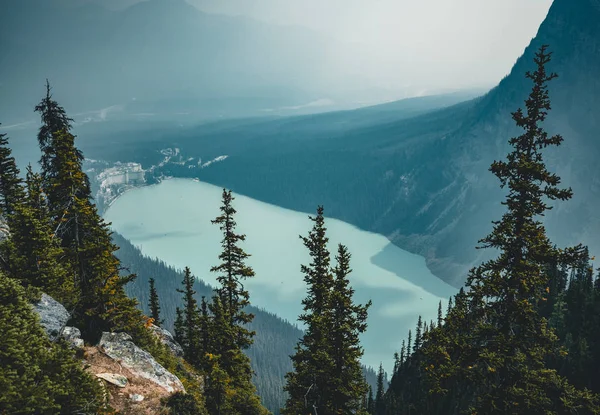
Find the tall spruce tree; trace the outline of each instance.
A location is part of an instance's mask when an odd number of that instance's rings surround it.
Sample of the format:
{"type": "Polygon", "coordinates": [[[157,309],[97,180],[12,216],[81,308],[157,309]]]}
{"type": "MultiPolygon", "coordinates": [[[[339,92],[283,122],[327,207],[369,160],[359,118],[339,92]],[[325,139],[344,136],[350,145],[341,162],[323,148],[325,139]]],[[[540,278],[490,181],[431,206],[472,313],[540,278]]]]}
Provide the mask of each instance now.
{"type": "Polygon", "coordinates": [[[226,346],[232,348],[247,349],[252,343],[252,339],[255,333],[249,330],[244,326],[253,320],[254,316],[244,310],[250,304],[248,291],[244,289],[243,283],[246,279],[254,277],[254,271],[245,262],[249,255],[239,246],[239,242],[245,241],[245,235],[236,233],[235,210],[232,204],[234,198],[231,191],[223,190],[222,197],[221,214],[211,222],[218,225],[223,234],[223,238],[221,242],[222,251],[219,256],[220,264],[211,268],[211,272],[219,273],[217,280],[220,285],[216,290],[221,300],[223,310],[234,333],[233,337],[228,340],[233,343],[226,346]]]}
{"type": "MultiPolygon", "coordinates": [[[[35,108],[35,111],[39,113],[41,120],[41,125],[38,134],[38,143],[42,154],[40,162],[43,185],[47,195],[51,212],[59,216],[64,207],[65,197],[60,194],[64,189],[64,187],[56,186],[56,178],[59,172],[61,166],[56,163],[59,149],[55,141],[59,133],[71,134],[73,120],[66,113],[65,109],[54,100],[52,94],[52,89],[47,79],[46,82],[46,93],[44,97],[35,108]]],[[[81,185],[71,190],[72,194],[78,192],[80,197],[89,197],[91,193],[88,178],[85,176],[81,185]],[[87,189],[87,195],[81,195],[82,191],[84,194],[87,189]]],[[[76,147],[73,151],[76,160],[81,163],[84,158],[81,152],[76,147]]]]}
{"type": "Polygon", "coordinates": [[[503,204],[508,209],[501,219],[494,223],[493,232],[481,241],[481,248],[492,248],[499,251],[499,256],[471,270],[467,283],[469,289],[457,296],[456,305],[447,318],[445,337],[431,343],[427,353],[437,357],[430,360],[427,370],[435,386],[448,385],[446,399],[450,399],[456,413],[503,414],[528,414],[599,413],[595,400],[589,393],[578,391],[545,364],[556,349],[556,336],[538,312],[539,305],[547,295],[548,277],[546,266],[554,261],[561,263],[573,263],[581,254],[581,247],[558,250],[551,244],[539,219],[549,209],[548,200],[566,200],[572,197],[572,190],[559,188],[561,178],[547,170],[543,160],[542,150],[549,146],[559,146],[564,139],[560,136],[549,136],[542,127],[550,107],[547,83],[557,76],[546,72],[546,66],[552,58],[543,45],[535,55],[536,71],[526,73],[534,85],[526,102],[527,114],[520,109],[513,113],[513,119],[524,131],[523,135],[508,140],[513,149],[505,161],[495,161],[490,169],[500,180],[502,188],[508,187],[508,194],[503,204]]]}
{"type": "Polygon", "coordinates": [[[332,392],[330,384],[330,377],[335,366],[334,360],[330,353],[330,349],[328,339],[331,319],[329,310],[330,298],[334,285],[334,279],[330,267],[330,255],[327,247],[328,239],[326,232],[323,206],[319,206],[315,217],[309,217],[314,224],[307,238],[300,236],[311,257],[311,264],[301,266],[308,292],[306,297],[302,302],[304,312],[299,316],[299,320],[306,325],[305,334],[296,347],[295,354],[291,357],[294,370],[286,375],[286,385],[284,389],[288,392],[288,398],[282,412],[286,415],[293,415],[315,413],[326,415],[331,413],[331,400],[332,392]]]}
{"type": "Polygon", "coordinates": [[[156,292],[155,282],[154,278],[149,278],[149,301],[148,306],[150,310],[150,316],[153,320],[154,324],[158,326],[161,326],[163,322],[160,318],[160,303],[157,291],[156,292]]]}
{"type": "Polygon", "coordinates": [[[124,286],[133,279],[134,275],[120,276],[121,269],[119,261],[113,253],[119,248],[113,244],[109,227],[101,217],[92,201],[89,179],[82,169],[83,155],[75,145],[75,136],[70,132],[71,122],[63,108],[52,98],[48,84],[46,94],[35,110],[40,113],[42,121],[38,139],[42,153],[42,186],[47,198],[54,229],[54,237],[58,237],[75,274],[80,297],[74,314],[85,338],[95,341],[102,331],[125,330],[137,336],[145,336],[143,316],[136,308],[137,302],[127,297],[124,286]]]}
{"type": "MultiPolygon", "coordinates": [[[[250,304],[248,291],[244,287],[244,280],[254,277],[254,271],[245,262],[249,256],[238,244],[245,241],[245,235],[236,233],[235,209],[232,204],[234,198],[231,191],[223,190],[222,197],[221,214],[211,222],[218,225],[223,234],[221,243],[222,251],[219,256],[220,264],[211,268],[211,272],[218,273],[217,281],[220,283],[212,302],[208,307],[212,314],[211,324],[208,324],[211,338],[209,350],[212,356],[209,365],[209,370],[226,374],[230,390],[218,407],[230,407],[233,413],[246,414],[263,414],[269,412],[261,405],[252,381],[252,371],[249,358],[242,352],[253,343],[254,332],[245,327],[255,317],[244,309],[250,304]]],[[[202,306],[200,323],[206,323],[206,307],[202,306]]],[[[218,401],[207,397],[207,404],[218,401]]],[[[212,382],[223,377],[220,375],[213,378],[212,382]]],[[[220,392],[220,387],[211,390],[220,392]]]]}
{"type": "Polygon", "coordinates": [[[349,275],[352,271],[350,267],[350,254],[345,246],[340,244],[336,258],[337,263],[333,271],[335,278],[333,289],[330,300],[331,323],[329,337],[329,345],[334,362],[334,369],[330,378],[330,385],[333,389],[331,397],[333,414],[354,414],[359,413],[361,406],[361,398],[367,394],[367,385],[364,379],[360,362],[363,352],[360,342],[359,336],[366,331],[366,324],[368,309],[371,305],[370,301],[364,306],[355,304],[353,300],[354,290],[350,285],[349,275]]]}

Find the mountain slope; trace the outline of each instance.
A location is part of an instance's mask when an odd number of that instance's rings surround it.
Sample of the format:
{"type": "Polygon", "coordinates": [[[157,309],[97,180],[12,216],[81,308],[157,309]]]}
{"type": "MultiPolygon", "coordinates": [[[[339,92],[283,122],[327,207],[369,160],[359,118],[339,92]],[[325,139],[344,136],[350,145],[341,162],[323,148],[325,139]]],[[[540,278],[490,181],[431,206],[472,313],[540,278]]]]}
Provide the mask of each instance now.
{"type": "MultiPolygon", "coordinates": [[[[532,67],[533,53],[542,44],[549,44],[555,56],[548,68],[561,76],[551,84],[552,111],[546,125],[550,132],[561,132],[565,137],[565,145],[547,156],[548,164],[562,176],[566,184],[573,187],[576,198],[547,217],[550,238],[562,244],[583,242],[591,246],[592,252],[600,252],[600,240],[596,231],[600,225],[600,217],[592,207],[600,201],[600,183],[595,164],[600,155],[598,110],[600,106],[600,2],[596,0],[556,0],[534,39],[506,78],[484,97],[412,118],[354,125],[350,128],[334,128],[335,122],[311,123],[319,117],[296,118],[244,124],[230,128],[207,126],[196,130],[155,137],[144,144],[147,150],[160,146],[178,146],[185,157],[209,159],[227,153],[229,159],[197,173],[201,179],[265,201],[301,211],[311,212],[317,204],[324,204],[329,215],[388,236],[393,243],[426,257],[429,266],[436,275],[457,286],[463,283],[467,271],[483,252],[473,249],[479,239],[491,229],[490,221],[502,212],[498,183],[488,169],[493,160],[506,156],[508,139],[519,133],[511,119],[511,112],[522,106],[530,86],[523,74],[532,67]]],[[[142,147],[136,142],[128,151],[133,154],[142,147]]]]}
{"type": "MultiPolygon", "coordinates": [[[[260,109],[302,105],[340,91],[340,77],[335,77],[335,65],[323,66],[328,51],[337,43],[307,29],[270,25],[242,17],[229,17],[203,13],[183,0],[148,0],[124,9],[111,11],[92,3],[76,7],[64,7],[57,0],[6,0],[0,18],[0,90],[3,97],[0,108],[5,123],[27,119],[43,87],[44,79],[49,78],[71,114],[135,101],[153,104],[154,110],[175,112],[201,110],[213,116],[257,114],[260,109]]],[[[358,78],[344,77],[343,84],[360,83],[358,78]]],[[[147,112],[140,104],[140,112],[147,112]]]]}

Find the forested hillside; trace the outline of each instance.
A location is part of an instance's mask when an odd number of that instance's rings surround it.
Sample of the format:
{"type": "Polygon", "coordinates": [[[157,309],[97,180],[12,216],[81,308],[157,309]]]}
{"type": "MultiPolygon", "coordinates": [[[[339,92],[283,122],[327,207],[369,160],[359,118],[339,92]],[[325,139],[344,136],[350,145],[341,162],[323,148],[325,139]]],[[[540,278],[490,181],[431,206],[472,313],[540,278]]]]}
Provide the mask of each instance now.
{"type": "MultiPolygon", "coordinates": [[[[290,359],[297,341],[301,338],[303,332],[294,325],[274,315],[255,306],[251,306],[248,310],[254,314],[255,318],[247,327],[257,333],[254,343],[246,352],[250,359],[255,375],[252,379],[265,406],[276,415],[285,402],[285,395],[283,389],[285,382],[284,376],[293,368],[290,359]]],[[[164,327],[172,332],[176,316],[176,307],[182,307],[182,297],[176,290],[180,288],[184,273],[171,267],[159,260],[146,257],[126,239],[117,233],[113,233],[113,240],[120,248],[116,254],[127,271],[136,274],[137,278],[126,287],[127,293],[138,300],[143,311],[149,316],[149,279],[154,278],[161,305],[161,316],[164,320],[164,327]]],[[[201,275],[194,283],[196,298],[199,302],[202,296],[210,297],[213,288],[202,282],[201,275]]],[[[374,368],[362,368],[368,384],[376,389],[377,374],[374,368]]],[[[387,377],[384,381],[387,386],[387,377]]]]}
{"type": "Polygon", "coordinates": [[[508,141],[512,149],[506,157],[492,164],[490,170],[507,190],[502,218],[493,222],[493,231],[478,242],[481,249],[493,249],[497,256],[470,270],[465,290],[461,289],[444,316],[440,307],[438,321],[429,325],[418,320],[413,341],[404,344],[397,359],[390,387],[376,414],[455,414],[470,413],[493,414],[594,414],[599,412],[597,371],[600,364],[599,328],[600,274],[595,278],[593,264],[587,248],[581,245],[559,249],[548,237],[541,219],[546,212],[572,199],[573,189],[562,187],[560,176],[548,170],[544,162],[547,149],[560,146],[565,139],[560,135],[551,135],[542,127],[551,108],[548,83],[558,76],[547,70],[552,56],[543,45],[535,55],[536,68],[526,73],[533,86],[524,106],[513,113],[511,117],[522,133],[508,141]]]}

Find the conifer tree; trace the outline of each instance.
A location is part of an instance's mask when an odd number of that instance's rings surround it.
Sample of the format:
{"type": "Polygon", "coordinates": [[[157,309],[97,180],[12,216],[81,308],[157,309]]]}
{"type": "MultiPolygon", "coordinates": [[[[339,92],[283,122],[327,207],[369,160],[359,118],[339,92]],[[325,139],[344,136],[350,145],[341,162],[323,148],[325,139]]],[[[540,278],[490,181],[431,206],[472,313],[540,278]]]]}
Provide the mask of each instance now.
{"type": "Polygon", "coordinates": [[[401,366],[405,361],[407,356],[406,348],[406,344],[405,340],[402,340],[402,343],[400,355],[400,362],[401,366]]]}
{"type": "MultiPolygon", "coordinates": [[[[255,316],[245,310],[250,304],[248,291],[244,287],[244,280],[254,277],[254,271],[245,263],[249,255],[238,245],[245,240],[245,235],[236,233],[235,209],[232,204],[234,198],[231,191],[223,190],[222,197],[221,214],[211,222],[218,225],[223,234],[221,243],[222,251],[219,256],[220,264],[211,268],[211,272],[218,273],[217,281],[221,285],[215,290],[216,294],[208,308],[212,314],[212,321],[207,325],[207,308],[204,304],[200,316],[200,324],[207,326],[208,330],[203,331],[205,335],[211,334],[210,353],[214,355],[211,370],[220,370],[226,374],[230,390],[224,405],[241,414],[260,414],[268,412],[261,404],[252,381],[252,371],[249,358],[242,352],[253,343],[254,332],[245,327],[255,316]]],[[[201,334],[199,342],[203,342],[201,334]]]]}
{"type": "Polygon", "coordinates": [[[371,386],[369,386],[369,391],[367,405],[367,412],[371,415],[375,415],[375,402],[373,394],[373,390],[371,386]]]}
{"type": "MultiPolygon", "coordinates": [[[[361,405],[361,412],[364,413],[368,414],[368,392],[363,395],[361,405]]],[[[366,378],[365,381],[366,383],[366,378]]]]}
{"type": "Polygon", "coordinates": [[[202,352],[200,363],[201,368],[206,371],[208,367],[206,354],[211,350],[211,342],[213,338],[213,328],[217,328],[212,323],[211,317],[209,314],[209,306],[204,295],[201,299],[198,327],[200,334],[200,349],[202,352]]]}
{"type": "Polygon", "coordinates": [[[438,307],[437,323],[437,327],[441,327],[443,323],[442,303],[440,299],[440,301],[438,307]]]}
{"type": "Polygon", "coordinates": [[[19,176],[19,172],[14,158],[8,144],[8,138],[6,134],[0,133],[0,213],[5,219],[13,213],[15,205],[23,199],[23,192],[19,176]]]}
{"type": "Polygon", "coordinates": [[[294,371],[286,374],[286,385],[284,389],[288,392],[288,397],[285,407],[282,412],[286,415],[294,415],[317,412],[322,415],[327,415],[331,409],[328,405],[328,399],[331,395],[330,378],[334,365],[334,360],[329,352],[328,336],[330,328],[329,322],[331,321],[329,309],[331,292],[334,285],[334,279],[330,269],[330,256],[327,246],[327,240],[323,206],[319,206],[315,217],[309,217],[314,224],[307,238],[300,236],[309,252],[311,259],[311,264],[301,266],[308,292],[306,297],[302,302],[304,312],[299,316],[299,320],[306,325],[306,330],[304,335],[297,345],[295,353],[292,357],[294,371]]]}
{"type": "MultiPolygon", "coordinates": [[[[42,173],[43,186],[48,198],[50,210],[53,214],[60,216],[60,212],[64,209],[65,195],[60,195],[68,186],[61,187],[56,184],[60,169],[62,169],[61,163],[56,163],[59,150],[56,140],[59,133],[70,134],[72,126],[73,119],[67,116],[65,109],[52,97],[52,90],[47,79],[46,81],[46,93],[44,97],[35,108],[35,111],[39,113],[42,122],[38,134],[38,142],[42,155],[40,160],[40,164],[42,173]]],[[[85,197],[89,198],[91,194],[88,177],[85,176],[79,186],[66,191],[73,193],[78,193],[78,197],[85,197]]],[[[73,151],[74,158],[80,165],[84,158],[81,152],[76,147],[73,151]]]]}
{"type": "Polygon", "coordinates": [[[393,374],[395,374],[399,369],[401,364],[401,360],[400,355],[398,352],[395,352],[394,355],[394,365],[393,374]]]}
{"type": "Polygon", "coordinates": [[[205,391],[207,408],[211,414],[232,414],[267,415],[268,412],[261,404],[255,388],[251,381],[252,373],[249,359],[240,348],[226,348],[222,345],[231,345],[230,338],[234,335],[235,331],[229,323],[229,317],[221,301],[221,296],[216,294],[209,305],[212,317],[209,321],[209,350],[205,364],[208,376],[205,391]]]}
{"type": "MultiPolygon", "coordinates": [[[[24,196],[18,169],[10,148],[8,145],[8,139],[6,134],[0,134],[0,215],[4,221],[8,224],[10,230],[10,217],[13,212],[15,204],[22,202],[24,196]]],[[[3,270],[9,275],[16,276],[16,274],[12,268],[10,261],[11,250],[10,246],[10,242],[5,240],[0,245],[0,264],[3,270]]]]}
{"type": "Polygon", "coordinates": [[[183,316],[183,312],[180,307],[176,307],[176,318],[174,324],[174,338],[182,347],[185,343],[185,324],[183,316]]]}
{"type": "Polygon", "coordinates": [[[28,166],[26,178],[26,195],[23,200],[13,206],[12,213],[8,218],[8,222],[11,229],[11,236],[8,242],[11,273],[22,282],[24,286],[31,286],[39,288],[68,307],[74,306],[78,299],[74,274],[67,263],[62,260],[65,254],[63,249],[53,234],[51,227],[49,214],[41,186],[41,178],[28,166]]]}
{"type": "Polygon", "coordinates": [[[250,255],[244,252],[238,243],[245,241],[245,235],[236,233],[236,226],[235,217],[236,211],[232,205],[234,198],[231,191],[223,189],[222,198],[221,215],[211,222],[218,225],[223,234],[221,245],[223,250],[219,256],[221,263],[211,268],[211,272],[219,273],[217,280],[220,285],[216,291],[220,298],[228,323],[233,331],[233,336],[226,341],[233,343],[224,347],[244,349],[248,348],[252,343],[252,339],[255,333],[247,329],[244,325],[251,322],[254,316],[244,310],[250,304],[248,291],[244,289],[243,283],[246,279],[254,277],[254,271],[244,262],[250,255]]]}
{"type": "Polygon", "coordinates": [[[448,303],[446,314],[447,315],[449,314],[452,309],[453,305],[453,301],[452,297],[450,297],[448,303]]]}
{"type": "Polygon", "coordinates": [[[99,414],[103,408],[103,395],[98,383],[82,367],[80,361],[76,360],[72,351],[64,342],[52,343],[40,325],[38,316],[34,312],[26,299],[25,290],[14,280],[0,273],[0,360],[0,413],[17,415],[36,414],[99,414]]]}
{"type": "Polygon", "coordinates": [[[70,132],[71,122],[63,108],[52,98],[48,84],[46,96],[36,108],[42,119],[38,140],[43,154],[40,162],[42,167],[42,186],[48,201],[48,205],[54,228],[54,237],[59,239],[76,277],[79,300],[73,316],[82,330],[83,336],[89,340],[95,341],[102,331],[125,330],[136,336],[145,336],[143,316],[136,307],[137,302],[127,297],[124,288],[127,283],[134,279],[135,275],[120,276],[120,264],[114,253],[118,248],[112,241],[110,229],[101,217],[92,201],[89,179],[82,169],[83,155],[75,146],[75,136],[70,132]]]}
{"type": "Polygon", "coordinates": [[[420,349],[421,345],[422,336],[423,324],[421,315],[419,315],[415,333],[415,338],[414,342],[413,351],[416,352],[420,349]]]}
{"type": "Polygon", "coordinates": [[[501,220],[494,222],[493,232],[481,241],[481,248],[495,248],[500,255],[471,270],[467,283],[469,290],[457,296],[455,307],[447,319],[447,336],[453,336],[453,342],[440,339],[427,350],[437,357],[428,368],[431,380],[443,378],[446,385],[453,385],[454,404],[459,412],[468,411],[473,413],[498,414],[598,413],[595,399],[589,393],[577,391],[554,371],[546,366],[547,359],[556,349],[556,336],[538,312],[539,305],[547,293],[548,281],[546,266],[553,261],[565,264],[571,263],[581,256],[581,247],[558,250],[551,244],[539,219],[550,208],[548,201],[571,199],[572,190],[559,188],[560,178],[546,169],[541,151],[547,147],[560,145],[564,139],[560,136],[549,136],[542,127],[550,107],[547,83],[557,76],[546,72],[546,66],[552,58],[545,45],[535,55],[536,71],[526,73],[534,85],[526,102],[527,114],[520,109],[513,113],[513,120],[525,131],[522,135],[508,141],[513,148],[506,161],[495,161],[490,169],[500,180],[502,188],[508,187],[508,194],[503,204],[507,209],[501,220]]]}
{"type": "Polygon", "coordinates": [[[149,281],[150,288],[149,299],[149,304],[148,304],[150,311],[151,317],[153,321],[156,326],[161,326],[163,322],[160,318],[160,304],[158,295],[155,286],[155,282],[154,278],[150,278],[149,281]]]}
{"type": "Polygon", "coordinates": [[[180,343],[184,351],[184,355],[187,361],[191,364],[197,366],[199,362],[200,354],[199,348],[198,317],[198,306],[195,297],[196,292],[193,288],[195,278],[191,273],[190,267],[185,267],[184,272],[184,277],[182,283],[184,289],[177,289],[178,292],[183,294],[184,309],[179,311],[182,315],[182,321],[177,323],[179,327],[177,331],[180,343]]]}
{"type": "Polygon", "coordinates": [[[382,364],[380,364],[377,376],[377,387],[376,391],[374,407],[375,408],[374,415],[385,415],[385,410],[384,393],[385,395],[384,383],[385,373],[382,364]]]}
{"type": "Polygon", "coordinates": [[[364,380],[360,362],[363,352],[360,342],[359,336],[366,331],[367,326],[366,322],[368,309],[371,305],[370,301],[364,306],[355,304],[353,300],[354,290],[350,285],[349,275],[352,271],[350,267],[350,254],[345,246],[340,244],[336,258],[337,263],[333,271],[335,278],[333,289],[330,300],[331,323],[329,337],[329,345],[334,362],[334,366],[330,378],[330,385],[333,389],[331,397],[333,414],[352,414],[360,411],[361,397],[367,393],[367,386],[364,380]]]}

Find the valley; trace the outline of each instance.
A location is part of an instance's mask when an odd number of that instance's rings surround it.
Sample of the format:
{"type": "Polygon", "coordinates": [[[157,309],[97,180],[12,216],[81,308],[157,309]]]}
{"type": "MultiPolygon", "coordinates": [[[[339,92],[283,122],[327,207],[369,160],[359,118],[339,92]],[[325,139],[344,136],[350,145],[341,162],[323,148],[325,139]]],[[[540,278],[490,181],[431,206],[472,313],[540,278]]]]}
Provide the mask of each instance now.
{"type": "MultiPolygon", "coordinates": [[[[326,223],[330,237],[329,249],[333,251],[339,242],[347,245],[352,255],[350,280],[356,290],[355,299],[360,303],[373,302],[368,321],[369,328],[361,338],[365,349],[363,364],[375,368],[382,362],[386,370],[391,373],[393,366],[392,355],[398,351],[409,330],[413,329],[420,314],[426,322],[437,319],[437,304],[441,301],[445,310],[448,297],[455,295],[457,290],[437,278],[427,269],[424,259],[394,246],[383,236],[363,231],[339,220],[328,219],[326,223]]],[[[169,265],[179,269],[188,266],[199,279],[212,286],[216,283],[214,274],[208,271],[216,263],[219,250],[220,230],[209,222],[218,214],[221,190],[216,186],[187,179],[170,179],[155,185],[132,189],[116,199],[104,215],[114,230],[125,237],[148,257],[159,258],[169,265]]],[[[306,214],[285,209],[236,194],[234,205],[238,213],[237,221],[240,231],[248,236],[243,248],[252,255],[248,262],[256,272],[256,277],[246,283],[253,304],[294,324],[301,311],[301,302],[306,294],[306,287],[300,272],[300,264],[307,264],[311,261],[298,236],[307,234],[311,226],[306,214]]]]}

